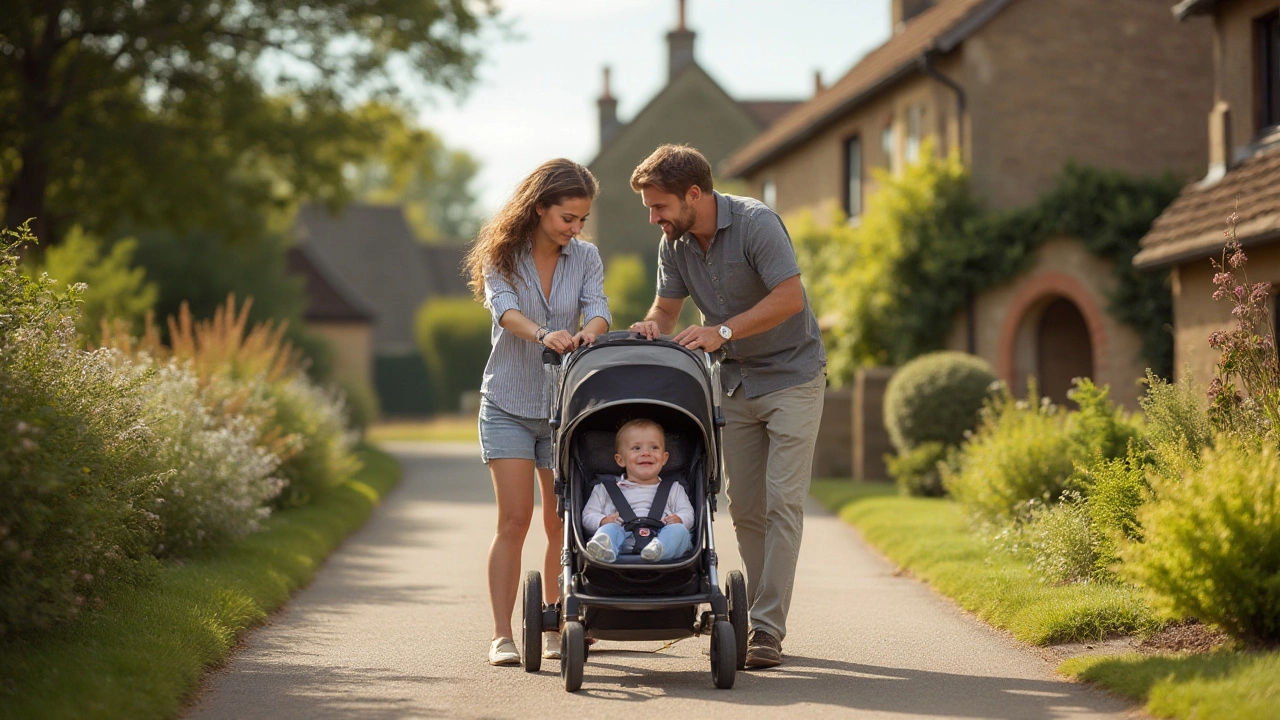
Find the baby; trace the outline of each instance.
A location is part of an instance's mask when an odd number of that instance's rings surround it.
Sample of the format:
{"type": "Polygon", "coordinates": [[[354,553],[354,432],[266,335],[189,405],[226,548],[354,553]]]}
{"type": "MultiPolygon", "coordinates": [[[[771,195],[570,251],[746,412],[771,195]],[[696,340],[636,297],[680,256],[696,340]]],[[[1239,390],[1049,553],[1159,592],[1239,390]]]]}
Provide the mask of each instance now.
{"type": "MultiPolygon", "coordinates": [[[[594,533],[585,547],[586,555],[599,562],[613,562],[619,554],[641,545],[640,555],[647,561],[669,560],[681,556],[690,549],[694,510],[684,489],[679,483],[672,483],[661,516],[663,527],[650,540],[651,528],[641,526],[631,533],[625,529],[617,507],[606,486],[609,481],[602,481],[594,489],[583,510],[582,519],[585,532],[594,533]]],[[[635,419],[624,424],[616,434],[615,461],[625,468],[625,473],[615,484],[638,519],[649,515],[661,482],[659,474],[670,456],[666,451],[663,428],[656,422],[646,419],[635,419]]]]}

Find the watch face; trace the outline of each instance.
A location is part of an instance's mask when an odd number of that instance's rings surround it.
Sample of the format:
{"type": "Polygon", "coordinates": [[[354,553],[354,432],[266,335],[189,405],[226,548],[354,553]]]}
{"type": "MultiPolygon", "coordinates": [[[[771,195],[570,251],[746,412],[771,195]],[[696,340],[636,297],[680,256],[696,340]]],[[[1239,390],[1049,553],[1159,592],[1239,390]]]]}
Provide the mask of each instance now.
{"type": "Polygon", "coordinates": [[[723,324],[719,329],[719,334],[725,339],[730,339],[732,335],[732,330],[723,324]]]}

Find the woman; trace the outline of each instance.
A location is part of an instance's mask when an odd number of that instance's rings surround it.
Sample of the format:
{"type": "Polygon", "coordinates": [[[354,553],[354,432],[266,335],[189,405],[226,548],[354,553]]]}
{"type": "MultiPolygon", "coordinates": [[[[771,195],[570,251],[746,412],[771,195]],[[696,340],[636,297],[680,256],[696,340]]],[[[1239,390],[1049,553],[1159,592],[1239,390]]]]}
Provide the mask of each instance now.
{"type": "MultiPolygon", "coordinates": [[[[534,501],[532,477],[536,474],[542,499],[542,519],[548,542],[544,562],[544,600],[550,604],[558,601],[559,560],[563,526],[555,511],[549,418],[552,389],[547,387],[541,358],[544,347],[564,354],[608,331],[611,318],[603,288],[603,267],[596,247],[577,238],[599,189],[596,180],[585,167],[563,158],[545,162],[520,183],[511,199],[481,231],[465,262],[474,294],[490,309],[493,318],[492,349],[482,380],[479,426],[483,460],[489,465],[497,501],[497,530],[488,555],[488,582],[495,634],[487,657],[492,665],[519,664],[520,658],[514,643],[511,620],[519,582],[522,548],[532,518],[534,501]]],[[[559,658],[559,633],[544,634],[543,657],[559,658]]]]}

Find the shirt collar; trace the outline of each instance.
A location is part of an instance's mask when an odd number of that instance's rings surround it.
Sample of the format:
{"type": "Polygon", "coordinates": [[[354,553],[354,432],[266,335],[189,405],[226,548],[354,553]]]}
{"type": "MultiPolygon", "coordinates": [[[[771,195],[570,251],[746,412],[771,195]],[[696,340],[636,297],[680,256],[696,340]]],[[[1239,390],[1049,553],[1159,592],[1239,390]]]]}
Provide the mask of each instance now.
{"type": "MultiPolygon", "coordinates": [[[[523,245],[525,251],[531,258],[533,242],[531,238],[526,238],[523,245]]],[[[572,240],[562,248],[560,253],[562,256],[566,256],[570,255],[573,242],[572,240]]],[[[576,236],[573,240],[579,240],[576,236]]]]}
{"type": "MultiPolygon", "coordinates": [[[[717,227],[717,235],[721,231],[729,227],[732,223],[732,205],[729,198],[713,190],[712,193],[716,201],[717,227]]],[[[687,243],[696,243],[696,239],[693,235],[691,231],[688,231],[680,238],[687,243]]],[[[712,241],[714,243],[714,234],[712,241]]]]}

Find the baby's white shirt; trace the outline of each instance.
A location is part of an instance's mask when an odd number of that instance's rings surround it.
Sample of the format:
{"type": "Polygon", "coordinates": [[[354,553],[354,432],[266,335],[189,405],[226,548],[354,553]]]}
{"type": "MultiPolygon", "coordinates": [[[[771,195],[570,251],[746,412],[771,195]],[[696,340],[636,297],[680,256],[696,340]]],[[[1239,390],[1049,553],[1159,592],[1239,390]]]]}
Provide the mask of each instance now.
{"type": "MultiPolygon", "coordinates": [[[[593,534],[598,530],[603,518],[616,512],[616,506],[603,484],[597,484],[583,509],[582,516],[583,527],[589,533],[593,534]]],[[[660,483],[649,485],[638,484],[627,479],[625,475],[619,477],[618,486],[637,517],[644,517],[648,515],[660,483]]],[[[678,515],[686,529],[692,531],[695,514],[689,499],[682,485],[676,482],[669,493],[662,517],[672,514],[678,515]]]]}

